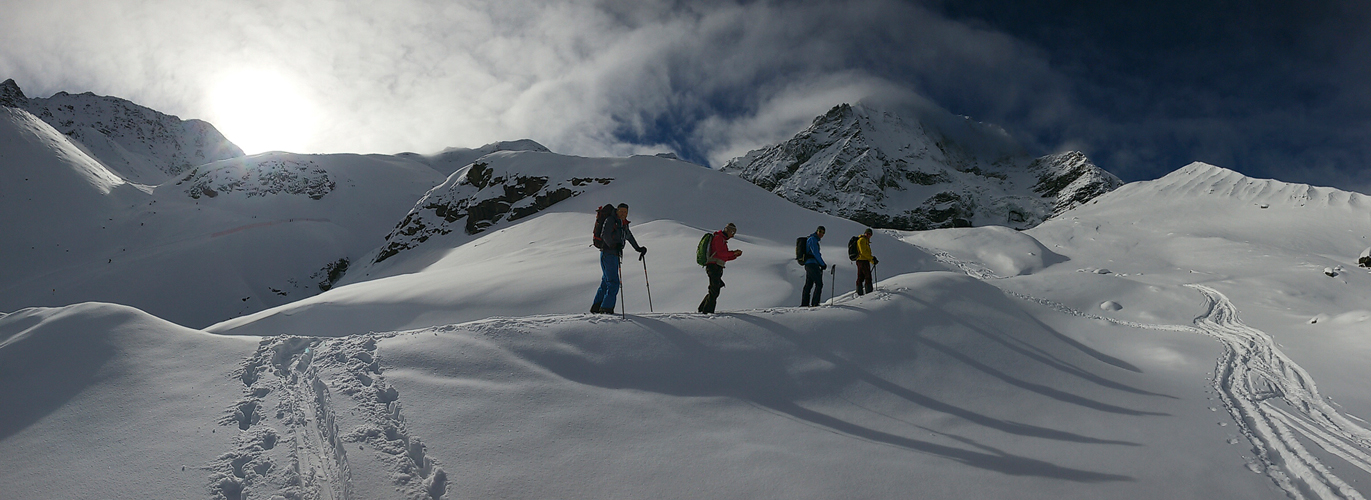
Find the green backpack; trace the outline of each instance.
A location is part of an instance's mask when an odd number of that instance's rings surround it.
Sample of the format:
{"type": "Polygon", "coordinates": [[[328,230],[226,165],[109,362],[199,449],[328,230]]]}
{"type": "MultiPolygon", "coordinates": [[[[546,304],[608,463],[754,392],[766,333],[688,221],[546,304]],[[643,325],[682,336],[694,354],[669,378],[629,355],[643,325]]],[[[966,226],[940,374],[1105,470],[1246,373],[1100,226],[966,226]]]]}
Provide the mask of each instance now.
{"type": "Polygon", "coordinates": [[[697,246],[696,261],[698,265],[703,266],[708,263],[710,255],[710,250],[713,234],[712,232],[706,232],[699,242],[697,246]]]}

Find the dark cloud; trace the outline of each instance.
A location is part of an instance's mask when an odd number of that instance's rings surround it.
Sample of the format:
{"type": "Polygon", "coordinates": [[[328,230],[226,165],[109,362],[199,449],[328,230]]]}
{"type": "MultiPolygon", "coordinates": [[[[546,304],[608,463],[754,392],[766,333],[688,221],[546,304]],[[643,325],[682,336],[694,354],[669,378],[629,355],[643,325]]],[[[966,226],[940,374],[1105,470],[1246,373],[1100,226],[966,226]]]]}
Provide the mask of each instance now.
{"type": "Polygon", "coordinates": [[[1205,161],[1253,175],[1302,182],[1356,188],[1368,186],[1366,168],[1371,165],[1371,104],[1368,27],[1371,23],[1371,4],[1358,1],[1281,2],[1268,0],[1203,2],[1135,1],[1096,3],[1058,1],[1029,3],[988,0],[971,0],[940,3],[939,10],[953,20],[1004,32],[1045,52],[1054,71],[1071,81],[1076,108],[1071,117],[1075,122],[1046,126],[989,111],[982,118],[1007,120],[1007,125],[1047,146],[1057,141],[1081,143],[1099,162],[1129,180],[1154,178],[1190,161],[1205,161]]]}

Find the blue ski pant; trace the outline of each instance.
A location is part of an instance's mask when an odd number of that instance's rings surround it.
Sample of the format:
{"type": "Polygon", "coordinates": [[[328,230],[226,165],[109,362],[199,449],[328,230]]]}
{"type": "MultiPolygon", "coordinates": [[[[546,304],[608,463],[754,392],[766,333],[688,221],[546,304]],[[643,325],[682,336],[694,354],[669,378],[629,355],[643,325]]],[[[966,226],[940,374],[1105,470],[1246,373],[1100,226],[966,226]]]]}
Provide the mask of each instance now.
{"type": "Polygon", "coordinates": [[[823,271],[820,265],[816,263],[809,263],[805,265],[806,273],[806,279],[805,284],[802,290],[802,307],[817,306],[820,304],[821,293],[823,286],[823,271]]]}
{"type": "Polygon", "coordinates": [[[602,280],[595,296],[594,303],[603,309],[614,309],[616,302],[616,298],[621,285],[619,273],[620,257],[616,252],[606,251],[601,253],[602,280]]]}

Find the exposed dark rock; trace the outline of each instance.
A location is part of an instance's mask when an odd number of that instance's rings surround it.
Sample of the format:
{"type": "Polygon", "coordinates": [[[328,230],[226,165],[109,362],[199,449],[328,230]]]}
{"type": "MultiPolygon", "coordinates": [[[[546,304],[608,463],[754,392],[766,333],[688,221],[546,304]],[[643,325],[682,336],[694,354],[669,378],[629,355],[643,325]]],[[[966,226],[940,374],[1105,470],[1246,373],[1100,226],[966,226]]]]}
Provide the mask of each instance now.
{"type": "Polygon", "coordinates": [[[460,227],[468,235],[479,234],[499,222],[519,220],[538,213],[555,204],[583,193],[587,187],[595,185],[608,185],[613,178],[572,178],[554,182],[547,176],[522,175],[512,172],[498,171],[487,162],[477,162],[468,166],[465,172],[457,171],[448,181],[432,190],[406,216],[386,238],[388,242],[373,261],[379,263],[405,250],[416,247],[433,236],[452,233],[454,227],[460,227]]]}

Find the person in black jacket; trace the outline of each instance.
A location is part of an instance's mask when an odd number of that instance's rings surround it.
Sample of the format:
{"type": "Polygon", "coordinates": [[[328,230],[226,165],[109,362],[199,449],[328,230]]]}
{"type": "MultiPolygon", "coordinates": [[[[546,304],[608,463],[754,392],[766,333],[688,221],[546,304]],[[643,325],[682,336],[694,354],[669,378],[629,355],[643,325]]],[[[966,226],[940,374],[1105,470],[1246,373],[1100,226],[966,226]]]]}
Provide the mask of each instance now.
{"type": "Polygon", "coordinates": [[[647,247],[639,245],[630,230],[627,218],[629,206],[621,202],[617,207],[617,216],[606,220],[600,236],[604,243],[601,253],[602,280],[596,294],[590,312],[597,313],[613,314],[617,295],[621,286],[619,270],[625,243],[630,243],[640,254],[641,260],[647,251],[647,247]]]}

